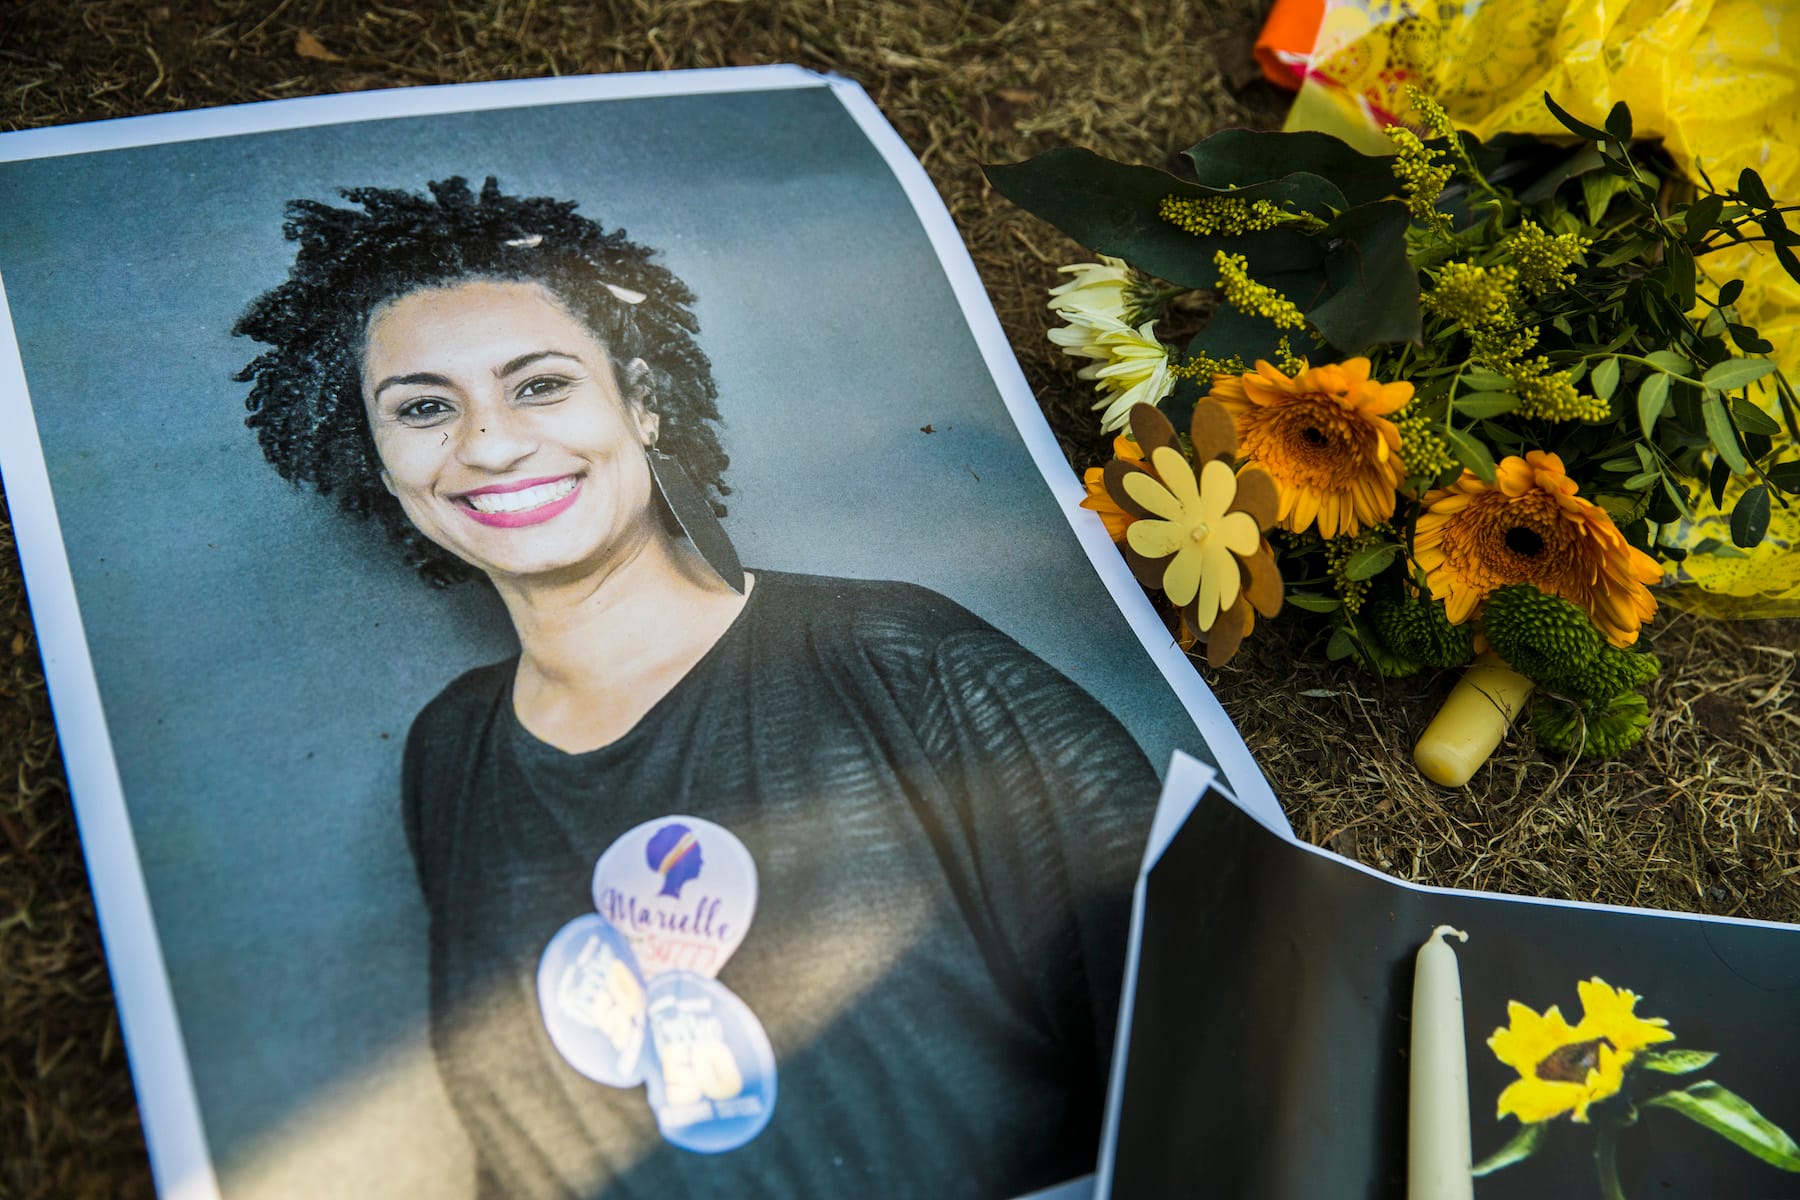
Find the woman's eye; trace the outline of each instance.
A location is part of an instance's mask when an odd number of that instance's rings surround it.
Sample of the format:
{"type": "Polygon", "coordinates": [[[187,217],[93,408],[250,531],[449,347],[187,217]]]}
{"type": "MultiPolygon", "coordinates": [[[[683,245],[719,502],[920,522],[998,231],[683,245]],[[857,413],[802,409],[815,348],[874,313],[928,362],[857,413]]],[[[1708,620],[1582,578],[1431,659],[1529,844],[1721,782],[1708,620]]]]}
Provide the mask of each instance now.
{"type": "Polygon", "coordinates": [[[516,398],[523,400],[545,400],[557,398],[564,394],[572,382],[565,378],[553,376],[542,376],[532,378],[519,387],[516,398]]]}
{"type": "Polygon", "coordinates": [[[396,416],[401,422],[411,425],[431,425],[453,411],[448,403],[436,397],[421,397],[404,402],[396,411],[396,416]]]}

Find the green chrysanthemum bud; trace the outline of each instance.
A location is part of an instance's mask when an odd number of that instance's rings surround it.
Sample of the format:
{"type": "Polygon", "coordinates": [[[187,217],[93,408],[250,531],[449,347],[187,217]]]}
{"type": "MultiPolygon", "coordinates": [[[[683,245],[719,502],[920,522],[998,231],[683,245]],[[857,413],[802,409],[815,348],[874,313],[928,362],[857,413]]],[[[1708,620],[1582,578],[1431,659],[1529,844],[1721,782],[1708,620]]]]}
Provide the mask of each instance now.
{"type": "Polygon", "coordinates": [[[1586,668],[1579,672],[1545,680],[1545,686],[1553,692],[1590,704],[1602,704],[1645,685],[1660,673],[1660,663],[1653,655],[1624,649],[1606,644],[1586,668]]]}
{"type": "Polygon", "coordinates": [[[1531,725],[1540,743],[1561,754],[1592,758],[1612,758],[1635,746],[1641,739],[1649,721],[1648,705],[1644,696],[1635,692],[1627,692],[1609,701],[1594,705],[1575,704],[1541,695],[1534,700],[1531,712],[1531,725]]]}
{"type": "Polygon", "coordinates": [[[1369,619],[1383,643],[1397,656],[1417,661],[1424,666],[1441,669],[1453,668],[1469,662],[1473,655],[1472,634],[1468,625],[1451,625],[1441,600],[1398,596],[1384,597],[1369,604],[1369,619]]]}
{"type": "Polygon", "coordinates": [[[1483,619],[1484,631],[1494,651],[1515,670],[1535,680],[1565,679],[1582,675],[1600,654],[1604,640],[1583,609],[1562,598],[1544,593],[1529,584],[1513,584],[1495,590],[1488,598],[1483,619]]]}

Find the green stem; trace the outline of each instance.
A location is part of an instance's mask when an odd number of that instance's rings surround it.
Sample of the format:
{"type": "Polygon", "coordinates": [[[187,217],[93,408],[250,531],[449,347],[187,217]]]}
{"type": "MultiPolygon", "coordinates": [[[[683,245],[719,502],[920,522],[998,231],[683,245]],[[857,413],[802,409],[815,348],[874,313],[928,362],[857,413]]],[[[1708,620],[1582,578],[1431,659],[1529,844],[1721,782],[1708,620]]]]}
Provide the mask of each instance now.
{"type": "Polygon", "coordinates": [[[1595,1151],[1596,1166],[1602,1200],[1626,1200],[1619,1178],[1617,1164],[1617,1149],[1618,1127],[1610,1122],[1604,1120],[1597,1123],[1597,1139],[1595,1151]]]}

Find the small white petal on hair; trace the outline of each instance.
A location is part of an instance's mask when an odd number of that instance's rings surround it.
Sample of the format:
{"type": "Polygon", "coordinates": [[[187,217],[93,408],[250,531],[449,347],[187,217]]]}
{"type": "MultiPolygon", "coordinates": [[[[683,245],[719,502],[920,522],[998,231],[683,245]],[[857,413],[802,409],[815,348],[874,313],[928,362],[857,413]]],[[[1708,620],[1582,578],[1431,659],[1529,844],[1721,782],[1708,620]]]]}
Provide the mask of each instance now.
{"type": "Polygon", "coordinates": [[[508,240],[503,243],[507,248],[535,248],[543,242],[543,234],[533,234],[526,236],[508,240]]]}
{"type": "Polygon", "coordinates": [[[622,302],[631,305],[636,305],[647,299],[646,294],[609,283],[605,283],[605,287],[613,296],[622,302]]]}

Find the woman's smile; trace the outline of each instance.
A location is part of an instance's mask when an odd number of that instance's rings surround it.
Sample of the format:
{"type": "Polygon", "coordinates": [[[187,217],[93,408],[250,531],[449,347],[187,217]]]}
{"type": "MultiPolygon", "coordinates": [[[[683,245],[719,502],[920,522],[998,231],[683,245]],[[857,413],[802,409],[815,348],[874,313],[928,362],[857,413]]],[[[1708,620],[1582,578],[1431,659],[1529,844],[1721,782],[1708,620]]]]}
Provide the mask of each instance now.
{"type": "Polygon", "coordinates": [[[644,449],[656,433],[657,417],[622,396],[613,364],[594,335],[540,284],[516,281],[476,280],[407,294],[379,307],[369,320],[363,365],[364,394],[384,481],[415,526],[435,543],[494,577],[558,577],[600,571],[627,559],[660,531],[644,449]]]}
{"type": "Polygon", "coordinates": [[[499,484],[463,493],[458,499],[467,506],[468,516],[484,525],[503,528],[517,528],[547,521],[570,508],[577,500],[581,482],[577,474],[545,479],[531,479],[512,484],[499,484]]]}

